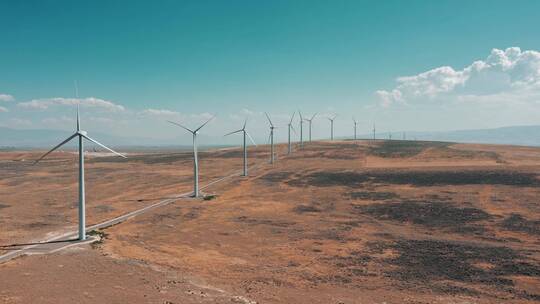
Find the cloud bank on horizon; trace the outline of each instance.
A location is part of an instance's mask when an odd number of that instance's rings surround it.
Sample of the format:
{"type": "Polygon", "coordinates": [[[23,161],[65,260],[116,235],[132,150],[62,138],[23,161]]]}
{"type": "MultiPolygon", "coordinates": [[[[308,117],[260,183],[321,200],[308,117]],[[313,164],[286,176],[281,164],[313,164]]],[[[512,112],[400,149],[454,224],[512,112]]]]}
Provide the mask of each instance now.
{"type": "Polygon", "coordinates": [[[379,90],[375,92],[381,106],[388,107],[399,105],[411,106],[429,103],[455,103],[476,102],[481,103],[522,105],[527,104],[540,104],[540,52],[532,50],[523,51],[518,47],[510,47],[505,50],[493,49],[486,59],[476,61],[461,70],[456,70],[449,66],[438,67],[413,76],[397,77],[397,86],[390,90],[379,90]]]}

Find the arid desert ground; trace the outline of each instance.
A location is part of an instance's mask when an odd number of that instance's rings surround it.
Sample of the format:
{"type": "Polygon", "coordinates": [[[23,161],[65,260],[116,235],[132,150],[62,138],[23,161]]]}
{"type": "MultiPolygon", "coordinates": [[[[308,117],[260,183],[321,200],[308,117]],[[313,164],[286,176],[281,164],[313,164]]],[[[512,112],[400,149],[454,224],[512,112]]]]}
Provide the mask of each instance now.
{"type": "MultiPolygon", "coordinates": [[[[413,141],[326,141],[309,143],[288,157],[285,145],[279,145],[277,163],[268,165],[268,146],[250,147],[250,177],[234,176],[205,188],[206,199],[182,198],[116,225],[91,233],[99,238],[98,242],[73,246],[53,253],[22,256],[0,264],[0,303],[310,303],[540,303],[540,148],[413,141]]],[[[54,154],[48,160],[32,165],[41,152],[0,152],[0,255],[77,228],[77,155],[67,152],[54,154]]],[[[192,162],[191,153],[128,153],[128,159],[88,155],[86,165],[87,187],[87,224],[92,225],[192,190],[192,162]]],[[[239,148],[201,152],[201,185],[206,184],[241,170],[242,154],[239,148]]]]}

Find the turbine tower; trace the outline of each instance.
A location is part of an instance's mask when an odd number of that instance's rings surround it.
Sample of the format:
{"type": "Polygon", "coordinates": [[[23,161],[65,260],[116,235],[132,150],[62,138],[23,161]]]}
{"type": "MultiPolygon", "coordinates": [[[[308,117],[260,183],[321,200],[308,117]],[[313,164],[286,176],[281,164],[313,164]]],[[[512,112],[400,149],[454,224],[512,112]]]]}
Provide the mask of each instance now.
{"type": "Polygon", "coordinates": [[[269,137],[271,149],[270,163],[273,164],[274,162],[274,131],[275,127],[272,122],[268,114],[265,111],[265,114],[269,122],[270,126],[270,132],[269,137]]]}
{"type": "Polygon", "coordinates": [[[288,125],[288,155],[290,155],[292,150],[291,147],[291,130],[295,132],[296,133],[293,126],[292,127],[292,122],[294,118],[296,112],[293,112],[293,116],[292,114],[290,121],[288,125]]]}
{"type": "Polygon", "coordinates": [[[357,140],[357,122],[353,116],[352,120],[353,118],[354,128],[354,140],[357,140]]]}
{"type": "MultiPolygon", "coordinates": [[[[79,204],[78,208],[79,224],[78,231],[79,235],[78,239],[82,241],[87,239],[86,238],[85,205],[85,187],[84,164],[84,139],[88,140],[115,154],[124,158],[127,157],[109,148],[93,139],[88,136],[86,131],[81,130],[80,118],[79,109],[79,104],[77,107],[77,121],[76,132],[65,140],[47,152],[34,162],[36,164],[52,152],[70,141],[74,138],[78,138],[79,164],[79,204]]],[[[78,93],[76,93],[77,97],[78,99],[78,93]]]]}
{"type": "Polygon", "coordinates": [[[376,131],[375,124],[373,124],[373,140],[376,140],[376,131]]]}
{"type": "Polygon", "coordinates": [[[303,150],[303,129],[304,117],[303,119],[302,115],[300,111],[298,111],[300,118],[299,124],[300,126],[300,146],[303,150]]]}
{"type": "Polygon", "coordinates": [[[237,130],[224,135],[225,136],[226,136],[241,132],[243,133],[243,172],[242,176],[248,176],[248,172],[247,153],[246,136],[248,137],[255,146],[257,146],[253,139],[252,138],[246,130],[246,127],[247,119],[246,119],[242,128],[242,129],[237,130]]]}
{"type": "Polygon", "coordinates": [[[178,123],[171,121],[167,121],[170,123],[180,127],[186,130],[191,133],[192,133],[193,137],[193,141],[194,171],[194,186],[193,197],[198,198],[199,196],[199,183],[198,178],[199,180],[198,164],[197,141],[196,142],[198,131],[202,128],[216,116],[213,116],[210,118],[195,130],[192,130],[178,123]]]}
{"type": "Polygon", "coordinates": [[[327,117],[327,118],[330,122],[331,126],[331,140],[335,139],[334,138],[333,133],[334,135],[334,121],[337,115],[335,115],[331,117],[327,117]]]}
{"type": "Polygon", "coordinates": [[[312,140],[312,122],[315,117],[318,114],[316,113],[310,118],[312,119],[306,119],[309,123],[309,142],[313,141],[312,140]]]}

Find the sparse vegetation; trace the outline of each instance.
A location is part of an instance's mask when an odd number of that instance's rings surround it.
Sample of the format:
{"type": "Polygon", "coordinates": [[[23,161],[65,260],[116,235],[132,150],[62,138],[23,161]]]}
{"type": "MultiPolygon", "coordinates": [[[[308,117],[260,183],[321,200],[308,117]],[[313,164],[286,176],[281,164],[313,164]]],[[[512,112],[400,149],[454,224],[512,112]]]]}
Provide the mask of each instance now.
{"type": "Polygon", "coordinates": [[[205,195],[203,198],[204,201],[208,201],[213,200],[217,198],[217,195],[205,195]]]}
{"type": "Polygon", "coordinates": [[[101,246],[105,240],[108,236],[108,234],[102,230],[90,230],[92,231],[88,231],[87,234],[89,236],[94,236],[98,238],[98,240],[92,243],[91,244],[92,248],[96,249],[99,248],[100,244],[101,246]]]}

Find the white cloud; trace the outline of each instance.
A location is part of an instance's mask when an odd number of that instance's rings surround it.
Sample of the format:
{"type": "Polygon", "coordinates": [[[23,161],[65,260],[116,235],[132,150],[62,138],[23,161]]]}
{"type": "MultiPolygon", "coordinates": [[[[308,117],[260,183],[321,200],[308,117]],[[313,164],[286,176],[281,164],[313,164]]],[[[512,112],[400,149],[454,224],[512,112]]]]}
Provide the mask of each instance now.
{"type": "Polygon", "coordinates": [[[139,112],[139,114],[143,115],[144,116],[179,116],[180,114],[179,112],[163,109],[153,109],[149,108],[139,112]]]}
{"type": "Polygon", "coordinates": [[[215,117],[215,115],[207,112],[203,112],[205,113],[191,114],[191,118],[196,119],[207,120],[213,117],[215,117]]]}
{"type": "Polygon", "coordinates": [[[395,89],[390,92],[382,90],[379,90],[374,93],[378,96],[380,100],[383,107],[387,107],[391,106],[394,102],[402,102],[401,93],[401,91],[395,89]]]}
{"type": "Polygon", "coordinates": [[[511,103],[517,100],[521,102],[536,103],[540,94],[540,52],[531,50],[523,51],[516,46],[505,50],[493,49],[488,57],[484,60],[476,61],[461,70],[456,70],[448,66],[439,67],[416,75],[396,78],[398,85],[393,89],[388,91],[384,90],[375,91],[382,106],[387,107],[396,103],[403,103],[412,104],[416,103],[457,101],[462,102],[504,102],[511,103]]]}
{"type": "Polygon", "coordinates": [[[18,106],[30,109],[34,109],[45,110],[52,106],[71,106],[79,104],[84,107],[101,108],[106,110],[115,112],[119,111],[123,111],[126,109],[122,106],[109,101],[93,97],[84,98],[80,99],[72,98],[59,98],[52,98],[36,99],[26,102],[18,103],[18,106]]]}
{"type": "Polygon", "coordinates": [[[0,106],[0,112],[9,112],[9,110],[7,108],[0,106]]]}
{"type": "Polygon", "coordinates": [[[0,102],[5,102],[14,101],[15,99],[12,95],[6,94],[0,94],[0,102]]]}
{"type": "Polygon", "coordinates": [[[246,108],[242,108],[240,112],[242,115],[249,116],[257,114],[257,113],[246,108]]]}

